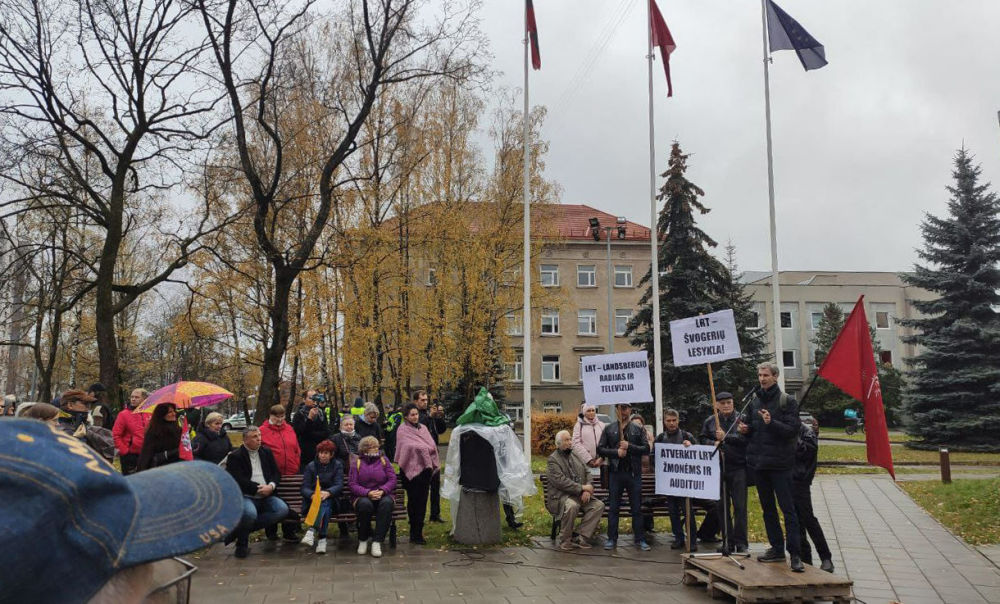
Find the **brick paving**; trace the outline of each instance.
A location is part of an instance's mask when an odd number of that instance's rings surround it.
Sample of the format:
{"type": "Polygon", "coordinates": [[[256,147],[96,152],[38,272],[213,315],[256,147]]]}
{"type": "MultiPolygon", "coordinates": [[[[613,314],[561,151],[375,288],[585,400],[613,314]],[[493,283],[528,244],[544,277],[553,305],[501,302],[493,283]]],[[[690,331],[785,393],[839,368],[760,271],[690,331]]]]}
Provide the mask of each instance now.
{"type": "MultiPolygon", "coordinates": [[[[329,555],[319,557],[300,545],[254,543],[250,557],[241,561],[232,557],[233,547],[214,546],[191,561],[200,567],[193,580],[191,602],[247,603],[280,602],[454,603],[496,604],[622,602],[711,602],[704,589],[680,585],[679,556],[667,547],[670,538],[663,535],[650,553],[634,550],[625,538],[614,557],[599,549],[571,554],[551,550],[547,538],[536,539],[536,546],[474,552],[438,551],[401,543],[395,551],[386,547],[383,559],[357,556],[354,542],[340,544],[331,538],[329,555]]],[[[898,601],[907,604],[1000,604],[1000,569],[990,557],[951,534],[926,513],[887,477],[834,475],[817,477],[813,487],[814,508],[830,544],[837,573],[854,581],[856,597],[870,604],[898,601]]],[[[751,550],[759,553],[764,547],[757,543],[751,550]]]]}

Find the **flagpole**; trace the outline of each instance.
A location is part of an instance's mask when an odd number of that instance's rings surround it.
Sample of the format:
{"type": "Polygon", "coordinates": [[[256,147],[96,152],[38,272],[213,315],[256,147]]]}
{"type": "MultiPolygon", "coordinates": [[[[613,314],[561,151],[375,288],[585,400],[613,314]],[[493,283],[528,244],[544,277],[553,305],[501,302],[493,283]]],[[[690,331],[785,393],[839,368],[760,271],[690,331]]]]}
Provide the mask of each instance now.
{"type": "Polygon", "coordinates": [[[775,352],[775,362],[779,368],[778,379],[778,385],[784,392],[785,388],[783,365],[783,343],[781,338],[779,278],[776,233],[776,215],[775,210],[771,120],[770,96],[769,91],[769,68],[770,58],[768,48],[767,25],[767,0],[761,0],[762,12],[762,28],[765,102],[767,162],[769,203],[771,259],[772,271],[772,321],[771,331],[775,352]]]}
{"type": "Polygon", "coordinates": [[[522,366],[523,392],[523,439],[524,453],[530,460],[531,450],[531,369],[532,365],[531,346],[531,301],[530,297],[531,283],[530,242],[530,192],[529,157],[530,153],[529,136],[529,56],[528,5],[525,1],[524,24],[524,88],[523,127],[523,220],[524,224],[523,243],[523,343],[522,366]]]}
{"type": "Polygon", "coordinates": [[[661,350],[660,307],[659,282],[657,214],[655,170],[654,116],[653,95],[653,72],[652,7],[647,0],[647,46],[649,160],[650,223],[651,227],[651,266],[653,345],[655,425],[654,433],[662,430],[663,420],[663,396],[661,350]]]}

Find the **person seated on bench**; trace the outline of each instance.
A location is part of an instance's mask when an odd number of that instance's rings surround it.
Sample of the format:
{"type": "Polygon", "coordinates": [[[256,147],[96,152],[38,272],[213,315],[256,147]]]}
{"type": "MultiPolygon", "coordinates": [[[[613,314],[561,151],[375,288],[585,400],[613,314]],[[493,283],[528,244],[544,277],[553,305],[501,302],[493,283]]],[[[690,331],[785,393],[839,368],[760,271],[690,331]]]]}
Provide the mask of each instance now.
{"type": "Polygon", "coordinates": [[[603,502],[593,497],[594,490],[591,474],[588,468],[573,451],[572,435],[564,429],[556,434],[556,450],[548,457],[546,473],[547,480],[546,497],[546,507],[553,516],[559,519],[561,532],[558,546],[559,550],[568,551],[578,547],[585,549],[591,548],[590,541],[596,531],[604,509],[603,502]],[[574,522],[580,510],[584,514],[579,526],[577,539],[573,542],[574,522]]]}
{"type": "Polygon", "coordinates": [[[273,454],[268,448],[261,445],[261,431],[257,426],[249,426],[243,433],[244,442],[242,446],[231,453],[227,459],[226,470],[235,480],[243,492],[243,514],[239,525],[226,540],[226,544],[236,540],[235,558],[245,558],[248,554],[249,535],[252,531],[274,526],[288,515],[289,508],[283,500],[274,495],[277,485],[282,478],[273,454]]]}
{"type": "Polygon", "coordinates": [[[314,525],[308,528],[301,543],[311,547],[315,542],[317,554],[325,554],[327,543],[327,528],[332,514],[339,512],[338,505],[339,497],[343,489],[344,482],[343,478],[344,470],[339,460],[334,458],[335,446],[329,439],[319,442],[315,447],[315,458],[306,465],[303,475],[301,490],[303,498],[301,516],[306,518],[316,489],[317,478],[319,482],[321,500],[319,512],[314,525]]]}
{"type": "Polygon", "coordinates": [[[383,543],[391,524],[394,505],[393,494],[396,485],[397,477],[391,463],[379,450],[379,440],[372,436],[366,436],[359,442],[359,454],[351,457],[348,482],[357,519],[359,541],[358,555],[366,555],[371,538],[371,553],[373,557],[381,557],[383,543]],[[372,539],[371,520],[375,516],[375,531],[372,539]]]}

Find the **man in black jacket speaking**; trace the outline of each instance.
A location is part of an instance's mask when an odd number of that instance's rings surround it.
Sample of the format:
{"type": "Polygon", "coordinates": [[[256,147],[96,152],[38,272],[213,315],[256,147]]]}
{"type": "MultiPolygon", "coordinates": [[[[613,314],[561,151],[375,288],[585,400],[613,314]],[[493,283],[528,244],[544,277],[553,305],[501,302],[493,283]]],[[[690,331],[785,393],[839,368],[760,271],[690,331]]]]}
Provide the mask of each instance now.
{"type": "Polygon", "coordinates": [[[763,562],[784,562],[786,546],[789,553],[791,569],[796,572],[805,572],[800,557],[800,536],[792,489],[792,477],[801,422],[798,415],[798,403],[794,398],[782,392],[777,383],[779,369],[775,363],[766,362],[758,365],[758,378],[760,390],[750,405],[746,418],[739,426],[739,432],[748,438],[747,463],[754,474],[770,548],[757,559],[763,562]],[[787,547],[778,518],[775,500],[783,515],[787,537],[787,547]]]}

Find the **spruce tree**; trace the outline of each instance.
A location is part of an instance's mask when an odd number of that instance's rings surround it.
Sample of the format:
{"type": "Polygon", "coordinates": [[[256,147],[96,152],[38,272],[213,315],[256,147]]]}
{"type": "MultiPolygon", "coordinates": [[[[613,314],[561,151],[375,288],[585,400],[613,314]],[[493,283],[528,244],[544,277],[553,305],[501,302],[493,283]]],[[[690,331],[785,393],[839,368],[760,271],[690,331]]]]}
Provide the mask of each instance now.
{"type": "Polygon", "coordinates": [[[906,339],[920,346],[919,353],[912,361],[913,367],[904,397],[904,409],[907,432],[921,439],[924,447],[946,445],[973,450],[1000,450],[1000,317],[995,309],[1000,307],[1000,269],[1000,203],[988,184],[979,184],[981,170],[963,147],[956,155],[947,217],[926,216],[921,226],[925,245],[917,253],[924,264],[917,264],[913,273],[900,275],[906,283],[939,294],[936,300],[912,302],[923,317],[900,322],[917,329],[919,333],[906,339]]]}
{"type": "MultiPolygon", "coordinates": [[[[667,178],[656,199],[663,204],[657,220],[657,235],[662,243],[658,248],[662,368],[664,403],[686,414],[686,423],[693,425],[712,412],[706,366],[702,365],[675,367],[672,362],[669,321],[709,313],[730,307],[738,288],[726,267],[708,251],[718,244],[696,225],[695,214],[706,214],[710,211],[699,199],[706,193],[685,177],[688,157],[676,142],[672,146],[667,171],[660,176],[667,178]]],[[[653,341],[650,270],[639,283],[648,287],[640,301],[640,309],[628,324],[626,334],[633,345],[643,347],[652,356],[653,341]]],[[[745,359],[734,359],[717,365],[713,368],[723,376],[734,376],[754,366],[745,359]]],[[[749,308],[746,312],[741,311],[736,317],[742,341],[753,341],[748,332],[749,308]]],[[[737,383],[720,383],[717,378],[716,385],[725,389],[736,389],[737,383]]]]}
{"type": "Polygon", "coordinates": [[[735,247],[730,240],[725,247],[724,264],[726,270],[722,296],[717,309],[733,309],[743,361],[722,363],[715,373],[716,388],[735,392],[743,388],[749,388],[756,384],[756,364],[772,358],[766,347],[765,329],[748,327],[758,323],[754,313],[754,305],[751,294],[740,281],[741,272],[737,263],[735,247]]]}

